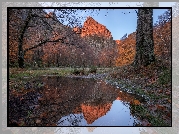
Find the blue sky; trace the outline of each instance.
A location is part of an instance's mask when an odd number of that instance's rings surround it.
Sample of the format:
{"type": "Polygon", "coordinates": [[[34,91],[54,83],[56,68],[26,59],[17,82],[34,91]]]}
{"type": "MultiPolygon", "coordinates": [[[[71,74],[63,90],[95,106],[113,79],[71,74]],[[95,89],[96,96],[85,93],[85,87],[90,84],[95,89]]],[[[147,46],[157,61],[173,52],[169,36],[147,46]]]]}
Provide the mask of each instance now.
{"type": "MultiPolygon", "coordinates": [[[[128,34],[129,34],[136,31],[137,21],[137,15],[134,9],[113,9],[115,10],[109,9],[110,10],[101,9],[98,15],[95,13],[92,15],[93,14],[88,14],[84,12],[81,12],[78,14],[85,18],[82,20],[82,24],[85,20],[87,16],[91,16],[98,22],[106,26],[109,31],[110,31],[112,35],[114,40],[120,40],[123,35],[127,33],[128,34]]],[[[132,6],[136,7],[144,2],[116,2],[112,4],[114,5],[110,5],[110,7],[132,7],[132,6]]],[[[167,9],[154,9],[153,12],[153,22],[155,23],[157,20],[159,15],[163,14],[167,9]]],[[[90,2],[89,4],[88,2],[85,3],[73,5],[72,1],[71,3],[69,3],[65,6],[86,7],[90,7],[90,2]]],[[[159,2],[159,6],[162,7],[172,7],[172,5],[176,2],[159,2]]],[[[101,6],[104,7],[109,7],[109,2],[101,2],[101,6]]],[[[61,6],[65,3],[61,2],[59,6],[58,3],[53,3],[53,5],[54,7],[61,6]]],[[[44,6],[49,6],[52,4],[48,3],[45,3],[44,6]]],[[[91,5],[91,6],[95,6],[93,5],[91,5]]]]}
{"type": "MultiPolygon", "coordinates": [[[[134,9],[116,9],[112,10],[112,9],[107,10],[105,9],[101,9],[98,15],[96,14],[92,15],[88,15],[86,16],[91,16],[98,22],[105,26],[110,31],[112,35],[114,40],[119,40],[125,33],[129,34],[136,31],[137,23],[137,15],[134,9]]],[[[164,13],[167,9],[154,9],[153,12],[153,22],[156,22],[158,18],[158,16],[164,13]]],[[[85,16],[85,12],[83,15],[85,16]]]]}

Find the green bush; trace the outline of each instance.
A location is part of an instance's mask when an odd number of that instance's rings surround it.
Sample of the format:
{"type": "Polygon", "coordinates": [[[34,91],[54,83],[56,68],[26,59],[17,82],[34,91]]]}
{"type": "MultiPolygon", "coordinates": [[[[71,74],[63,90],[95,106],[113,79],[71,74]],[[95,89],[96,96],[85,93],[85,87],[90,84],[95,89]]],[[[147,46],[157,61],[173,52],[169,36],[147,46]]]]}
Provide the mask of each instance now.
{"type": "Polygon", "coordinates": [[[97,67],[93,66],[92,66],[89,71],[91,73],[96,73],[97,71],[97,67]]]}
{"type": "Polygon", "coordinates": [[[14,62],[14,63],[9,62],[9,67],[19,67],[19,66],[18,62],[14,62]]]}
{"type": "Polygon", "coordinates": [[[84,69],[79,69],[75,68],[72,72],[72,74],[79,75],[84,75],[85,74],[84,69]]]}
{"type": "Polygon", "coordinates": [[[171,71],[169,70],[164,70],[163,72],[159,77],[159,82],[161,85],[168,84],[170,81],[171,83],[171,71]]]}

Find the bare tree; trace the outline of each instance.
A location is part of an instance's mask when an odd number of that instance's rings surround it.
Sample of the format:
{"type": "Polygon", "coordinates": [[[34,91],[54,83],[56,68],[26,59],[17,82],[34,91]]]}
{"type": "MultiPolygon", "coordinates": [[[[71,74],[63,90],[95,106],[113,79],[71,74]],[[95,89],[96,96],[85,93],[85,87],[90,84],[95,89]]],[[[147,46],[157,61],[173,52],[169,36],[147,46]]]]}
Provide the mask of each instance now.
{"type": "Polygon", "coordinates": [[[77,13],[77,9],[60,10],[54,10],[52,13],[48,14],[41,9],[11,9],[10,7],[9,12],[9,27],[12,27],[9,29],[10,47],[12,51],[14,42],[11,40],[13,37],[15,32],[16,33],[18,34],[16,36],[18,40],[15,41],[18,42],[18,64],[20,68],[24,68],[24,58],[25,54],[29,51],[37,48],[49,43],[53,43],[54,44],[60,42],[62,43],[74,45],[73,43],[66,39],[69,37],[75,32],[69,32],[71,29],[67,27],[65,30],[62,26],[63,24],[58,20],[65,21],[64,19],[68,18],[68,22],[69,26],[80,25],[80,24],[78,20],[74,15],[70,16],[71,14],[75,14],[76,11],[77,13]],[[54,34],[58,34],[56,38],[52,38],[56,35],[54,34]],[[58,33],[62,33],[60,37],[58,33]],[[31,44],[26,45],[24,45],[28,43],[27,42],[31,44]],[[15,26],[17,28],[12,28],[15,26]]]}

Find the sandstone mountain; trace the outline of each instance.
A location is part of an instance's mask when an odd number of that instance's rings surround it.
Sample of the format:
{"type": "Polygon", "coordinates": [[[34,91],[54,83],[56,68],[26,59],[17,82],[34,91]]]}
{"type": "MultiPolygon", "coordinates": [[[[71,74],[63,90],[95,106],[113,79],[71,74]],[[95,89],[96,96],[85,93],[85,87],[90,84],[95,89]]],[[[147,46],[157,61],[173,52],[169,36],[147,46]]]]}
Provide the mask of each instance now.
{"type": "Polygon", "coordinates": [[[16,66],[18,65],[19,41],[23,44],[22,47],[22,52],[24,52],[24,58],[25,66],[29,66],[34,65],[35,62],[39,66],[83,66],[114,66],[116,45],[109,30],[103,25],[94,20],[92,17],[88,17],[84,24],[82,28],[73,28],[64,25],[58,20],[57,16],[53,13],[47,13],[41,9],[23,9],[21,10],[13,9],[9,11],[9,46],[10,66],[16,66]],[[27,22],[27,17],[29,14],[30,18],[27,22]],[[19,36],[20,37],[24,38],[19,40],[19,36]],[[24,34],[22,31],[24,28],[24,34]]]}
{"type": "Polygon", "coordinates": [[[121,41],[119,40],[115,40],[116,44],[120,44],[121,41]]]}
{"type": "Polygon", "coordinates": [[[110,31],[103,25],[99,23],[91,17],[87,17],[87,18],[82,27],[82,28],[75,27],[73,30],[74,31],[82,37],[88,44],[93,49],[95,57],[95,59],[99,59],[98,62],[99,63],[98,66],[102,65],[107,66],[111,66],[115,64],[115,62],[114,62],[116,57],[115,57],[117,53],[116,48],[116,42],[114,41],[110,31]]]}
{"type": "Polygon", "coordinates": [[[86,21],[84,22],[81,35],[82,37],[91,35],[93,35],[91,36],[96,35],[107,38],[111,38],[112,37],[111,32],[106,28],[107,27],[103,25],[94,20],[92,17],[88,17],[86,21]]]}

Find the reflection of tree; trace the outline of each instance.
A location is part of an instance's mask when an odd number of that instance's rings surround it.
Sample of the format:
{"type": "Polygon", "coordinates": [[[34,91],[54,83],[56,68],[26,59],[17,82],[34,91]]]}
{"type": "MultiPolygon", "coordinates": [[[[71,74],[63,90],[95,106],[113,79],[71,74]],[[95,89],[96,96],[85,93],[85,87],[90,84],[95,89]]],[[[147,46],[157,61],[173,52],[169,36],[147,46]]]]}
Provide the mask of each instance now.
{"type": "MultiPolygon", "coordinates": [[[[37,92],[33,91],[29,92],[28,92],[24,95],[20,95],[16,97],[12,95],[10,98],[9,103],[9,123],[7,123],[11,126],[12,124],[12,126],[16,126],[20,125],[18,121],[19,121],[23,118],[29,117],[31,113],[32,113],[34,109],[38,108],[39,104],[38,106],[38,98],[42,96],[37,92]]],[[[25,119],[24,121],[26,121],[25,119]]]]}
{"type": "MultiPolygon", "coordinates": [[[[19,119],[22,117],[23,119],[25,118],[26,121],[24,125],[33,126],[40,126],[45,125],[52,126],[56,126],[56,122],[63,117],[71,114],[74,118],[70,121],[74,125],[79,125],[81,119],[75,115],[83,114],[85,119],[89,124],[93,122],[100,117],[105,115],[110,109],[113,101],[118,97],[125,102],[129,102],[134,99],[131,96],[124,93],[123,92],[118,94],[113,87],[100,80],[98,81],[91,79],[74,78],[49,76],[50,77],[42,77],[38,79],[32,81],[31,83],[36,82],[35,85],[38,83],[42,83],[45,85],[38,89],[36,89],[35,93],[38,92],[42,96],[36,97],[37,103],[35,107],[27,118],[23,117],[20,115],[22,112],[27,113],[28,108],[24,109],[22,107],[30,107],[29,103],[21,103],[22,101],[33,102],[33,96],[29,93],[27,100],[24,96],[20,96],[19,99],[23,100],[18,102],[18,109],[15,106],[14,111],[16,111],[21,108],[21,113],[17,111],[15,116],[19,119]],[[76,122],[73,121],[76,120],[76,122]]],[[[17,119],[13,115],[9,118],[17,119]]]]}
{"type": "Polygon", "coordinates": [[[63,117],[58,121],[57,126],[83,126],[84,125],[82,120],[84,120],[84,116],[83,118],[82,114],[70,114],[70,115],[63,117]]]}
{"type": "Polygon", "coordinates": [[[94,84],[92,89],[91,87],[91,92],[92,92],[89,96],[88,100],[87,100],[83,103],[87,104],[96,106],[96,105],[100,104],[104,103],[102,104],[111,103],[116,99],[117,95],[114,89],[115,88],[107,84],[104,81],[100,80],[95,83],[94,84]]]}

